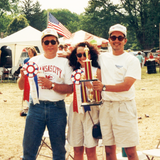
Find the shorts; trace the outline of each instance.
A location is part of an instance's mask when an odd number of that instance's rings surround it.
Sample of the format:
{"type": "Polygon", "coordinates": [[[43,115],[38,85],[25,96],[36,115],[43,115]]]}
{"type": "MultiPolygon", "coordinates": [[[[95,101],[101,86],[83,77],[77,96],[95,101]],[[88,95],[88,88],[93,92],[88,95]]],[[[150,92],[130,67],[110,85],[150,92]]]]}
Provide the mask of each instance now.
{"type": "MultiPolygon", "coordinates": [[[[89,115],[88,111],[83,114],[81,113],[73,112],[73,103],[71,103],[69,111],[68,124],[68,130],[67,139],[69,143],[72,147],[78,147],[83,146],[89,148],[90,148],[94,147],[98,145],[98,139],[93,138],[92,134],[92,130],[93,124],[89,115]]],[[[92,111],[89,111],[93,120],[95,124],[99,122],[99,106],[90,106],[91,110],[92,111]]]]}
{"type": "Polygon", "coordinates": [[[122,101],[118,102],[114,101],[106,101],[101,105],[100,110],[100,121],[102,136],[103,144],[106,146],[116,145],[118,147],[125,147],[123,148],[131,147],[135,146],[139,144],[138,124],[137,114],[136,105],[134,100],[131,100],[127,101],[122,101]]]}

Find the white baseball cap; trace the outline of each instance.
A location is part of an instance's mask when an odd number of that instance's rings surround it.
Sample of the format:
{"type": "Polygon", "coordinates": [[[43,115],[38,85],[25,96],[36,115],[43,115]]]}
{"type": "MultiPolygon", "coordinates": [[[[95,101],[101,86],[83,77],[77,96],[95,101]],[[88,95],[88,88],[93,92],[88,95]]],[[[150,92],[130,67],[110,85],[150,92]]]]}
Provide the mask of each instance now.
{"type": "Polygon", "coordinates": [[[116,25],[111,26],[109,30],[109,36],[112,32],[117,31],[122,32],[126,37],[127,35],[127,31],[126,27],[120,24],[116,24],[116,25]]]}
{"type": "Polygon", "coordinates": [[[42,31],[41,41],[45,36],[51,35],[54,36],[58,39],[58,35],[56,31],[54,29],[48,28],[42,31]]]}

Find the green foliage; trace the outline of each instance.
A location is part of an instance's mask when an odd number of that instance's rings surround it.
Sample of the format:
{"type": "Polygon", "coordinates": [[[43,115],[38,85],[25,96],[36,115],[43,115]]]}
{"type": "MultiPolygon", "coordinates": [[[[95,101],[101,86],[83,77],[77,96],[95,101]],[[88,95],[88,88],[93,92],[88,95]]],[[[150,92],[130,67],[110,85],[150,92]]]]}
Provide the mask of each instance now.
{"type": "Polygon", "coordinates": [[[1,0],[0,3],[0,15],[1,17],[3,13],[7,11],[10,11],[11,10],[9,0],[1,0]]]}
{"type": "Polygon", "coordinates": [[[153,49],[152,48],[158,49],[159,45],[159,38],[160,8],[160,0],[120,0],[119,4],[115,5],[109,0],[88,0],[88,6],[85,10],[85,12],[79,15],[71,12],[67,9],[54,9],[42,10],[39,1],[33,3],[33,0],[23,0],[21,6],[17,7],[19,0],[0,0],[0,32],[5,32],[7,27],[7,33],[10,34],[19,29],[24,28],[22,24],[18,22],[18,16],[16,21],[15,18],[19,12],[19,7],[21,10],[21,14],[27,18],[19,21],[25,21],[24,26],[29,25],[41,31],[47,27],[47,13],[49,12],[59,21],[71,32],[73,33],[79,30],[83,30],[93,34],[104,38],[108,38],[108,33],[109,27],[117,23],[124,24],[127,28],[127,39],[128,39],[125,49],[129,48],[135,50],[153,49]],[[7,25],[14,19],[15,24],[20,26],[7,25]],[[13,14],[7,14],[11,12],[13,14]]]}
{"type": "Polygon", "coordinates": [[[117,5],[113,5],[110,0],[90,0],[84,16],[84,21],[82,21],[83,25],[82,24],[83,28],[89,32],[103,37],[106,38],[108,37],[108,31],[110,26],[114,24],[118,23],[122,24],[126,26],[128,30],[128,41],[126,45],[126,47],[128,47],[134,49],[150,49],[158,46],[158,36],[159,38],[158,32],[158,28],[160,21],[160,0],[119,0],[122,2],[121,3],[117,5]],[[91,24],[93,25],[88,25],[91,24]]]}
{"type": "Polygon", "coordinates": [[[160,20],[160,16],[159,12],[160,6],[160,1],[158,0],[121,0],[122,6],[125,11],[127,21],[130,28],[136,35],[136,37],[142,49],[150,49],[158,45],[158,36],[159,38],[158,32],[158,28],[160,20]]]}
{"type": "Polygon", "coordinates": [[[8,26],[7,29],[7,35],[9,35],[22,29],[28,26],[29,25],[26,18],[24,16],[20,15],[19,17],[14,18],[8,26]]]}
{"type": "Polygon", "coordinates": [[[41,6],[39,2],[38,1],[35,3],[33,3],[33,0],[26,0],[22,1],[22,11],[21,9],[22,15],[23,13],[29,22],[30,26],[31,26],[41,31],[45,29],[46,27],[46,18],[45,20],[46,16],[45,11],[41,11],[41,6]]]}
{"type": "Polygon", "coordinates": [[[0,33],[4,32],[2,33],[6,32],[6,29],[9,24],[12,20],[13,19],[11,15],[7,15],[5,12],[1,17],[0,15],[0,33]]]}
{"type": "Polygon", "coordinates": [[[100,36],[104,38],[108,38],[108,31],[110,26],[116,23],[121,23],[123,18],[124,17],[119,15],[121,15],[118,11],[117,13],[118,7],[117,5],[113,5],[110,1],[111,0],[90,0],[88,8],[86,8],[86,9],[82,23],[83,28],[87,31],[98,36],[100,36]],[[93,25],[90,25],[91,24],[93,25]]]}
{"type": "Polygon", "coordinates": [[[7,12],[11,12],[13,14],[14,13],[18,13],[18,4],[19,0],[1,0],[0,3],[0,17],[5,13],[7,12]]]}

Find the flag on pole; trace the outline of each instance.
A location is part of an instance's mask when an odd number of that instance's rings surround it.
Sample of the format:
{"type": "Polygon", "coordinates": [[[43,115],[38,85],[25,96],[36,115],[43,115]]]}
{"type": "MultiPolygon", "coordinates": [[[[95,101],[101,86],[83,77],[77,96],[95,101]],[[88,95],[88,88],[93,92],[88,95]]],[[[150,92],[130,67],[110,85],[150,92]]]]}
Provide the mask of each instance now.
{"type": "Polygon", "coordinates": [[[58,33],[63,36],[67,38],[70,38],[71,36],[71,32],[64,26],[50,13],[49,14],[48,27],[47,28],[55,29],[57,32],[58,33]]]}

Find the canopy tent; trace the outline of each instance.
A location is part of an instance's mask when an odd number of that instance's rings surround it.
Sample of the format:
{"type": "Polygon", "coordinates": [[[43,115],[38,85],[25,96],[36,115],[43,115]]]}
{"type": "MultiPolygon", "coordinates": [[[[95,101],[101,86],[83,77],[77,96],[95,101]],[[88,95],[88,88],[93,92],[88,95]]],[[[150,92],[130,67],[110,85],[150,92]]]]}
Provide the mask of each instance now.
{"type": "Polygon", "coordinates": [[[41,41],[41,31],[38,30],[30,26],[27,26],[27,27],[12,34],[2,39],[0,39],[0,47],[4,46],[9,46],[11,48],[12,52],[12,64],[13,66],[17,66],[23,49],[26,47],[33,46],[37,46],[39,48],[40,52],[42,52],[41,41]]]}
{"type": "Polygon", "coordinates": [[[75,45],[78,43],[86,41],[91,42],[89,41],[93,40],[97,41],[97,45],[102,45],[102,43],[108,43],[108,40],[94,35],[82,30],[80,30],[78,31],[74,33],[73,32],[71,38],[68,39],[64,37],[59,38],[59,42],[62,44],[66,44],[74,46],[75,45]]]}

